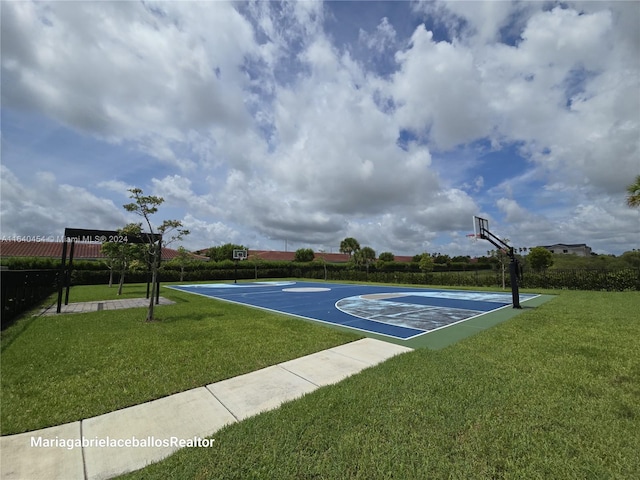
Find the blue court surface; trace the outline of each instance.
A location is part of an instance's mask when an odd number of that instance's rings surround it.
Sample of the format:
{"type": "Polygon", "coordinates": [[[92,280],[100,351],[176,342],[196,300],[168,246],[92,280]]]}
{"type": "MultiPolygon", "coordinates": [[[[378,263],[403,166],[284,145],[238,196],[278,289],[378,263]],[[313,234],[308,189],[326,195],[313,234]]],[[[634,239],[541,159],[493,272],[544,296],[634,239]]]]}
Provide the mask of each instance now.
{"type": "MultiPolygon", "coordinates": [[[[386,336],[401,340],[408,340],[506,307],[511,309],[511,293],[440,290],[421,288],[324,283],[319,282],[273,281],[269,282],[196,284],[169,286],[175,289],[227,301],[293,315],[304,318],[386,336]]],[[[530,294],[519,294],[521,303],[536,297],[530,294]]]]}

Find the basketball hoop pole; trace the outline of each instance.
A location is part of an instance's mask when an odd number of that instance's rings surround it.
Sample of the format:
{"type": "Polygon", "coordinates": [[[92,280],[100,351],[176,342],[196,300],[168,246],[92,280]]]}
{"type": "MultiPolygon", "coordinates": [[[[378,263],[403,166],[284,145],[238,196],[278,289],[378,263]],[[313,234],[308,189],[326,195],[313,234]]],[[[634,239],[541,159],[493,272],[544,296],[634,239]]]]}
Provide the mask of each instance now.
{"type": "Polygon", "coordinates": [[[521,309],[519,298],[518,273],[519,273],[519,263],[516,257],[514,248],[492,233],[488,229],[488,222],[485,220],[478,217],[473,217],[479,220],[479,231],[475,232],[475,236],[486,240],[499,249],[507,249],[507,254],[510,259],[509,269],[512,294],[512,304],[514,309],[521,309]]]}
{"type": "Polygon", "coordinates": [[[238,263],[239,261],[247,258],[247,250],[234,249],[233,252],[233,259],[235,263],[234,274],[234,284],[237,284],[237,275],[238,263]]]}

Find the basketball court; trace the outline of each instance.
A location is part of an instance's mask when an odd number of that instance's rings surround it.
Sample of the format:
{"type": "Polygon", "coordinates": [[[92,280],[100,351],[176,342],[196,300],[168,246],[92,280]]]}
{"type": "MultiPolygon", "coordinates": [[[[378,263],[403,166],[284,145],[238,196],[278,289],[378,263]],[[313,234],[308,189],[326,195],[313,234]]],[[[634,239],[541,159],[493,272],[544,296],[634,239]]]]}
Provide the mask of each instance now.
{"type": "MultiPolygon", "coordinates": [[[[226,301],[286,314],[351,330],[369,336],[413,347],[425,346],[439,348],[507,319],[522,311],[513,309],[511,294],[507,292],[495,292],[448,290],[391,286],[345,284],[322,282],[271,281],[266,282],[192,284],[168,286],[178,290],[226,301]]],[[[533,308],[546,300],[543,295],[520,294],[519,299],[524,308],[533,308]]]]}

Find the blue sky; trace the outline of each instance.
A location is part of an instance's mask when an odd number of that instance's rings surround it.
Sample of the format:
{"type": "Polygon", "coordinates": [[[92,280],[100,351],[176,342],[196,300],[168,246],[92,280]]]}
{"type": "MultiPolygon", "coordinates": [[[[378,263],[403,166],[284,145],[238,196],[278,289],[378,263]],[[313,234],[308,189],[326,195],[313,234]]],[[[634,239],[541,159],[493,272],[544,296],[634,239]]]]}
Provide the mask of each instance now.
{"type": "Polygon", "coordinates": [[[598,253],[618,254],[640,246],[640,213],[625,206],[625,188],[640,171],[640,2],[221,2],[10,2],[2,2],[1,236],[60,236],[65,227],[115,229],[136,219],[122,209],[132,186],[166,199],[154,220],[179,219],[193,233],[181,243],[192,250],[233,242],[257,249],[309,248],[337,252],[341,239],[351,236],[381,252],[409,255],[434,251],[456,255],[483,255],[492,245],[468,240],[474,214],[489,218],[492,231],[520,248],[555,243],[586,243],[598,253]]]}

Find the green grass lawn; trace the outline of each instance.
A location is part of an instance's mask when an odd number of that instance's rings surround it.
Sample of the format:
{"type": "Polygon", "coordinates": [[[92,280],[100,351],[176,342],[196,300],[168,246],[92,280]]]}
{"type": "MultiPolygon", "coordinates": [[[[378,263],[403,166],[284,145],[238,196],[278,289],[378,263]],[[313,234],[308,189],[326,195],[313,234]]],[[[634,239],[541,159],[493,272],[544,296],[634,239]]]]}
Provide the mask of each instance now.
{"type": "MultiPolygon", "coordinates": [[[[176,305],[158,306],[155,311],[159,322],[145,323],[146,308],[36,317],[26,316],[2,332],[1,375],[1,429],[3,435],[27,431],[87,418],[235,376],[351,341],[362,337],[295,318],[218,301],[199,296],[164,288],[161,295],[176,301],[176,305]]],[[[116,287],[86,286],[71,288],[70,302],[145,297],[146,285],[125,285],[123,297],[115,297],[116,287]]]]}
{"type": "Polygon", "coordinates": [[[323,388],[274,410],[222,429],[214,435],[215,447],[183,449],[164,461],[124,477],[130,479],[347,479],[503,478],[508,479],[636,479],[640,468],[640,322],[638,315],[640,296],[638,292],[613,293],[565,291],[552,301],[440,351],[421,349],[392,359],[333,386],[323,388]]]}
{"type": "MultiPolygon", "coordinates": [[[[214,448],[184,449],[162,462],[126,476],[131,479],[237,478],[322,479],[524,478],[635,479],[640,468],[640,348],[639,293],[560,291],[555,299],[442,350],[419,349],[366,370],[334,386],[323,388],[274,410],[217,431],[214,448]]],[[[2,333],[2,434],[10,434],[81,419],[227,378],[359,338],[355,335],[289,317],[165,289],[161,293],[178,304],[158,307],[159,322],[144,323],[145,309],[138,309],[22,319],[2,333]]],[[[71,292],[71,302],[115,298],[114,291],[101,287],[75,287],[71,292]]],[[[125,296],[138,297],[145,295],[145,286],[125,286],[125,296]]]]}

